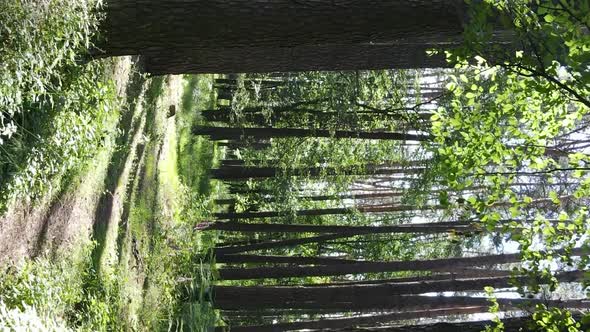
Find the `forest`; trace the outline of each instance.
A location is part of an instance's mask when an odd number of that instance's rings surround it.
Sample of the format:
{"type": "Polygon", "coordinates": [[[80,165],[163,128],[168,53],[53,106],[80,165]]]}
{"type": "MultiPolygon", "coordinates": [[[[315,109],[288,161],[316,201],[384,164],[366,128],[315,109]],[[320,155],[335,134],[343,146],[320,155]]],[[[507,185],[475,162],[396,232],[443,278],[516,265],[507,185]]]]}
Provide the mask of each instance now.
{"type": "Polygon", "coordinates": [[[590,0],[159,0],[0,0],[0,331],[36,331],[365,332],[538,331],[563,332],[590,331],[590,0]]]}

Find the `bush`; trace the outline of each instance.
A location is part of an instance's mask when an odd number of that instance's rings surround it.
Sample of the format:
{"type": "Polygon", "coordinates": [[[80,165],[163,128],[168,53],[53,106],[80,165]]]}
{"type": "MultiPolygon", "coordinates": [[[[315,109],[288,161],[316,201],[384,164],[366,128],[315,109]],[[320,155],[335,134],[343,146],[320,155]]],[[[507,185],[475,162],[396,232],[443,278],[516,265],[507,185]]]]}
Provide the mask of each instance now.
{"type": "MultiPolygon", "coordinates": [[[[46,324],[47,328],[55,326],[57,330],[64,330],[57,327],[67,327],[85,331],[93,331],[116,330],[120,329],[119,311],[122,303],[119,277],[98,274],[93,267],[91,256],[93,245],[85,245],[79,254],[70,255],[54,262],[45,257],[15,265],[9,265],[0,270],[0,326],[22,326],[18,324],[30,324],[31,328],[40,324],[46,324]]],[[[35,331],[44,329],[30,329],[35,331]]]]}
{"type": "Polygon", "coordinates": [[[114,103],[114,94],[111,84],[101,84],[103,67],[98,63],[81,66],[80,61],[91,45],[90,41],[97,28],[99,2],[79,0],[7,0],[0,2],[0,189],[0,208],[4,208],[8,201],[15,198],[34,198],[51,188],[52,179],[86,160],[102,145],[108,123],[115,117],[111,115],[114,103]]]}

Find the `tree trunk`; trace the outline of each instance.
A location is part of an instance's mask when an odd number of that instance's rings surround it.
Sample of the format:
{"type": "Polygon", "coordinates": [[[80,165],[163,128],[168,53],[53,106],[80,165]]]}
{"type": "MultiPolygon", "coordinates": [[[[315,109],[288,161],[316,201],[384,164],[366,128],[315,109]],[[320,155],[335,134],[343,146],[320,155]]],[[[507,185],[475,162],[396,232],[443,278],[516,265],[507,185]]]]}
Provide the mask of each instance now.
{"type": "Polygon", "coordinates": [[[425,281],[448,280],[494,277],[504,277],[511,276],[512,272],[508,270],[487,269],[481,268],[457,268],[452,271],[446,272],[441,272],[437,271],[433,274],[422,276],[406,277],[402,277],[390,279],[380,279],[356,281],[348,281],[336,282],[325,284],[304,284],[301,286],[312,287],[337,286],[358,285],[365,285],[389,283],[420,282],[425,281]]]}
{"type": "MultiPolygon", "coordinates": [[[[417,211],[440,210],[446,208],[440,205],[424,206],[386,204],[384,205],[367,205],[345,208],[333,208],[317,209],[301,210],[295,211],[295,216],[311,216],[334,215],[341,215],[358,213],[377,213],[398,212],[417,211]]],[[[214,213],[214,216],[218,219],[244,219],[267,218],[278,217],[289,213],[278,211],[262,211],[258,212],[224,212],[214,213]]],[[[434,229],[434,232],[443,232],[439,229],[434,229]]],[[[416,231],[407,230],[407,232],[412,233],[416,231]]]]}
{"type": "Polygon", "coordinates": [[[352,226],[318,225],[288,224],[255,223],[216,222],[207,227],[207,229],[237,232],[271,232],[294,233],[321,233],[372,234],[395,233],[438,233],[452,231],[466,232],[480,230],[477,226],[469,223],[449,222],[427,223],[417,223],[397,225],[377,226],[352,226]]]}
{"type": "Polygon", "coordinates": [[[351,264],[357,263],[359,261],[325,257],[310,257],[288,256],[271,256],[265,255],[228,254],[224,255],[216,256],[216,263],[232,263],[237,264],[248,263],[271,264],[288,264],[305,265],[309,264],[314,265],[351,264]]]}
{"type": "Polygon", "coordinates": [[[300,46],[296,47],[250,47],[228,48],[190,48],[179,50],[165,49],[159,52],[150,52],[147,56],[145,63],[145,70],[154,75],[177,74],[228,73],[294,72],[301,71],[334,70],[342,71],[359,70],[427,68],[450,67],[443,54],[428,55],[427,50],[456,44],[434,44],[430,43],[424,44],[395,43],[375,44],[346,44],[300,46]]]}
{"type": "Polygon", "coordinates": [[[317,130],[313,129],[285,128],[238,128],[197,126],[192,132],[197,135],[206,135],[210,136],[212,140],[237,139],[238,140],[247,137],[263,139],[278,137],[316,137],[339,138],[348,138],[384,140],[417,141],[428,141],[432,138],[427,135],[387,132],[342,131],[317,130]]]}
{"type": "MultiPolygon", "coordinates": [[[[231,332],[282,332],[309,329],[312,330],[319,330],[323,331],[327,329],[368,326],[377,326],[396,321],[423,318],[431,318],[450,315],[464,315],[485,312],[489,309],[484,306],[474,306],[472,307],[462,307],[439,309],[423,311],[417,311],[399,312],[358,317],[347,318],[325,319],[314,321],[308,321],[288,323],[279,323],[271,325],[245,326],[231,326],[231,332]]],[[[226,331],[224,327],[219,327],[214,331],[219,332],[226,331]]]]}
{"type": "MultiPolygon", "coordinates": [[[[465,5],[460,1],[450,0],[419,0],[399,1],[377,0],[344,0],[328,1],[306,0],[297,1],[285,0],[193,0],[180,1],[170,0],[155,1],[144,0],[109,0],[106,7],[107,16],[102,26],[106,42],[99,47],[108,55],[160,54],[170,52],[197,49],[239,49],[255,47],[272,48],[286,48],[310,45],[340,44],[344,45],[388,43],[402,41],[411,41],[418,44],[450,40],[457,40],[463,31],[462,23],[465,5]]],[[[243,60],[247,59],[249,53],[243,53],[243,60]]]]}
{"type": "Polygon", "coordinates": [[[424,167],[411,167],[406,168],[392,167],[385,165],[359,165],[344,167],[303,167],[284,169],[275,167],[255,166],[227,166],[211,170],[211,177],[215,179],[224,180],[238,180],[257,179],[272,178],[280,175],[316,177],[321,176],[348,175],[385,175],[408,174],[417,174],[422,173],[427,169],[424,167]]]}
{"type": "MultiPolygon", "coordinates": [[[[229,310],[239,310],[243,308],[258,309],[268,308],[317,309],[362,310],[394,310],[398,311],[417,310],[428,310],[461,306],[485,306],[490,304],[489,299],[484,297],[454,296],[397,295],[372,297],[359,295],[356,301],[350,302],[323,301],[319,302],[289,302],[277,300],[275,295],[269,295],[273,298],[266,298],[260,295],[254,301],[244,302],[238,301],[236,297],[228,298],[214,298],[214,305],[216,309],[229,310]]],[[[544,304],[550,307],[572,308],[583,309],[590,308],[590,300],[567,300],[523,299],[519,298],[515,299],[497,298],[497,302],[502,310],[515,309],[520,309],[524,307],[531,309],[537,304],[544,304]]]]}
{"type": "MultiPolygon", "coordinates": [[[[487,326],[493,327],[496,324],[492,321],[473,321],[469,322],[442,322],[427,324],[384,327],[362,328],[351,327],[340,329],[327,329],[323,332],[459,332],[477,332],[484,331],[487,326]]],[[[503,331],[507,332],[532,331],[543,331],[543,328],[535,324],[533,320],[527,316],[522,317],[506,318],[502,320],[504,327],[503,331]]],[[[590,327],[588,323],[582,324],[581,331],[586,331],[590,327]]],[[[573,315],[577,321],[582,317],[573,315]]]]}
{"type": "Polygon", "coordinates": [[[258,250],[271,249],[285,247],[295,246],[310,243],[318,243],[350,236],[346,234],[328,234],[312,237],[300,238],[276,241],[272,241],[253,244],[241,246],[231,247],[223,247],[214,249],[215,255],[223,255],[239,253],[250,251],[258,250]]]}
{"type": "MultiPolygon", "coordinates": [[[[235,286],[218,286],[214,287],[215,301],[220,303],[231,302],[235,304],[242,303],[245,307],[251,302],[256,302],[259,306],[274,307],[289,303],[315,303],[319,304],[342,303],[356,303],[361,302],[368,298],[373,299],[402,295],[447,292],[483,291],[486,286],[490,286],[494,288],[511,288],[533,281],[537,284],[541,284],[545,281],[539,278],[533,279],[527,276],[505,276],[503,277],[496,277],[457,279],[393,283],[317,287],[287,286],[253,286],[249,287],[235,286]]],[[[585,271],[571,271],[554,275],[559,282],[578,282],[584,277],[585,271]]]]}
{"type": "MultiPolygon", "coordinates": [[[[382,262],[367,262],[359,261],[354,264],[331,265],[321,266],[301,266],[267,267],[232,269],[224,268],[218,270],[221,280],[240,280],[270,278],[304,277],[313,276],[330,276],[379,272],[420,271],[452,271],[457,268],[494,265],[519,262],[521,258],[521,254],[504,254],[500,255],[494,255],[426,260],[382,262]]],[[[576,248],[571,251],[570,256],[578,256],[588,252],[585,248],[576,248]]],[[[562,250],[557,253],[562,254],[566,252],[562,250]]]]}
{"type": "MultiPolygon", "coordinates": [[[[323,195],[311,196],[301,196],[296,199],[301,200],[318,201],[341,200],[347,199],[358,200],[363,200],[367,199],[380,198],[401,197],[408,194],[402,191],[397,192],[393,191],[383,191],[379,192],[364,193],[354,194],[355,193],[347,194],[323,195]]],[[[224,199],[216,199],[215,202],[218,205],[231,205],[237,203],[237,200],[232,198],[228,198],[224,199]]],[[[266,202],[275,202],[278,200],[274,197],[265,197],[264,200],[266,202]]]]}

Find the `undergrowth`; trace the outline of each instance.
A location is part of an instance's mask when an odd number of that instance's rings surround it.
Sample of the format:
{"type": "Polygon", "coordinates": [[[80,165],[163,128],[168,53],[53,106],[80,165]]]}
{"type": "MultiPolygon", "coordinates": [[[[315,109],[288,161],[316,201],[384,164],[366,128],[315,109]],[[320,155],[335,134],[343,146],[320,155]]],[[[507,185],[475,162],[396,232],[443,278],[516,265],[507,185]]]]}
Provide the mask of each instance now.
{"type": "Polygon", "coordinates": [[[117,121],[114,114],[115,96],[111,83],[102,83],[103,64],[97,62],[81,65],[81,61],[90,46],[90,41],[96,31],[99,20],[98,10],[101,2],[93,0],[6,0],[0,2],[0,212],[13,200],[34,200],[53,187],[58,176],[80,165],[96,152],[105,142],[106,131],[112,121],[117,121]]]}
{"type": "Polygon", "coordinates": [[[189,75],[184,77],[184,86],[180,109],[176,116],[176,145],[178,185],[175,193],[176,201],[181,202],[175,211],[174,224],[166,230],[165,237],[174,241],[173,246],[168,246],[170,261],[166,269],[167,279],[173,282],[171,290],[173,300],[169,309],[168,331],[189,331],[206,332],[220,319],[212,307],[209,290],[215,277],[214,261],[210,248],[214,247],[217,235],[213,232],[201,232],[196,227],[200,222],[210,219],[213,206],[213,198],[217,196],[219,188],[210,182],[209,173],[219,159],[217,147],[210,141],[192,134],[192,127],[202,121],[199,110],[208,108],[214,100],[211,75],[189,75]]]}
{"type": "Polygon", "coordinates": [[[118,326],[118,318],[116,314],[118,307],[124,305],[120,297],[120,280],[116,276],[100,275],[94,271],[90,256],[93,245],[87,244],[76,254],[62,254],[61,260],[51,260],[45,256],[32,261],[24,261],[19,264],[6,265],[0,271],[0,326],[12,327],[15,331],[28,330],[57,330],[74,329],[80,331],[97,331],[116,330],[118,326]]]}

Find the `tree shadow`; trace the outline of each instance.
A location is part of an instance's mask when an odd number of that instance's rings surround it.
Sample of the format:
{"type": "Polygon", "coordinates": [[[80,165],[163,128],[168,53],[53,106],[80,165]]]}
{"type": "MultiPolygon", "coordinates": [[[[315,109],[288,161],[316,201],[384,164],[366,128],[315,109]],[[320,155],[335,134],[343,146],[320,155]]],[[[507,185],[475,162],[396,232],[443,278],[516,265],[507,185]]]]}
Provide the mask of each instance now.
{"type": "Polygon", "coordinates": [[[127,88],[127,93],[126,100],[128,107],[122,115],[118,128],[120,134],[115,141],[115,150],[111,156],[106,176],[104,180],[103,190],[95,211],[94,221],[92,233],[92,238],[96,243],[91,255],[93,264],[96,271],[100,269],[100,262],[104,252],[107,233],[108,228],[110,225],[114,204],[114,195],[124,174],[125,165],[132,151],[130,144],[132,139],[140,128],[141,121],[133,121],[142,88],[146,81],[146,78],[138,72],[134,71],[127,88]]]}

